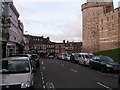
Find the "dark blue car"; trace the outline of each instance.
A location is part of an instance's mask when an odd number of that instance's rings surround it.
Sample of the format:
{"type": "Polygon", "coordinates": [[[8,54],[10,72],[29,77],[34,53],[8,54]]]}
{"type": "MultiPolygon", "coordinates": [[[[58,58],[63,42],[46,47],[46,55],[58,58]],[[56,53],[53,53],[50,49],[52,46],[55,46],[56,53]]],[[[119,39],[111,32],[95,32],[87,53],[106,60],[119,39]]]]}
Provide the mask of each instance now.
{"type": "Polygon", "coordinates": [[[102,72],[113,71],[119,71],[120,69],[120,64],[117,64],[119,63],[112,61],[114,60],[109,57],[105,56],[95,56],[90,60],[90,64],[89,62],[90,66],[90,68],[94,69],[93,68],[101,70],[102,72]]]}

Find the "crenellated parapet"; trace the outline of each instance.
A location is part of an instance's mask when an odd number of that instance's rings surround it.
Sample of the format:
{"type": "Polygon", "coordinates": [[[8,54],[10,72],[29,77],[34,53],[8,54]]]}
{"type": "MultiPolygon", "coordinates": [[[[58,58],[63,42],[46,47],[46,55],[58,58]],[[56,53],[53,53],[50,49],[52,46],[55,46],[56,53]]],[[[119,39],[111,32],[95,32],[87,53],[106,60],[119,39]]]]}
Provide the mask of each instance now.
{"type": "Polygon", "coordinates": [[[85,9],[94,7],[98,7],[107,6],[111,6],[111,9],[113,9],[113,2],[87,2],[89,3],[85,3],[81,6],[82,8],[81,7],[82,11],[85,9]]]}
{"type": "Polygon", "coordinates": [[[105,15],[106,16],[118,13],[119,12],[120,14],[120,6],[119,8],[115,8],[115,9],[107,13],[103,13],[100,15],[105,15]]]}

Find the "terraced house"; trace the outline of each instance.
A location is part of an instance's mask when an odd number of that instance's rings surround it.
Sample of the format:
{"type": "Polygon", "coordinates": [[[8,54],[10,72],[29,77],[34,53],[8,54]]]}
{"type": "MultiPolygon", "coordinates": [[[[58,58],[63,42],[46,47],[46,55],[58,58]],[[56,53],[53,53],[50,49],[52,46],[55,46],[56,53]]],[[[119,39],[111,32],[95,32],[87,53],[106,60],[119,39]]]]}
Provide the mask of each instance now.
{"type": "Polygon", "coordinates": [[[2,47],[0,48],[2,48],[1,51],[2,49],[1,53],[2,51],[1,55],[2,57],[0,58],[5,57],[6,57],[10,55],[11,54],[17,53],[21,53],[22,51],[23,47],[24,49],[23,34],[23,28],[24,28],[23,24],[19,19],[20,14],[19,13],[15,7],[12,1],[12,0],[10,1],[12,2],[7,2],[3,0],[0,2],[1,6],[0,4],[1,13],[0,18],[1,16],[1,25],[0,30],[1,28],[1,34],[0,39],[2,47]],[[20,50],[21,52],[19,52],[20,50]]]}

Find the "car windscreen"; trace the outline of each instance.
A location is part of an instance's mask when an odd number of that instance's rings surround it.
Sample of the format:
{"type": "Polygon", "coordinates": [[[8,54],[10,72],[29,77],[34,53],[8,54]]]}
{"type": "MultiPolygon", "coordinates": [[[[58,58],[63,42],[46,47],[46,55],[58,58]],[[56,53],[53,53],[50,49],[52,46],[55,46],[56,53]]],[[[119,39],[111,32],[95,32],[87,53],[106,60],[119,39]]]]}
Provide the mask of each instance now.
{"type": "Polygon", "coordinates": [[[74,54],[74,56],[77,60],[79,58],[79,54],[74,54]]]}
{"type": "Polygon", "coordinates": [[[90,59],[94,57],[94,55],[85,55],[86,58],[90,59]]]}
{"type": "Polygon", "coordinates": [[[2,68],[0,69],[0,73],[4,74],[9,73],[9,74],[20,73],[25,73],[30,72],[30,69],[28,60],[5,60],[1,61],[2,63],[2,68]]]}
{"type": "Polygon", "coordinates": [[[37,59],[39,57],[36,55],[32,55],[31,58],[33,59],[37,59]]]}
{"type": "Polygon", "coordinates": [[[100,57],[100,60],[103,62],[113,62],[113,60],[111,58],[107,57],[100,57]]]}
{"type": "Polygon", "coordinates": [[[28,57],[28,55],[25,55],[20,54],[16,55],[12,55],[9,57],[28,57]]]}

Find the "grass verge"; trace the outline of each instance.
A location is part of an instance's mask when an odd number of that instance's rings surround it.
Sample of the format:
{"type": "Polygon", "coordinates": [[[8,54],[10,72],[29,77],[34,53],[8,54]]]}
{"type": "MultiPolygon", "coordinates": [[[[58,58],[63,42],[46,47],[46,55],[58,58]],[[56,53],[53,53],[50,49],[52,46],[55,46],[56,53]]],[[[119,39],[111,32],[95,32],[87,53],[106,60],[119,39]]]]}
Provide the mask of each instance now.
{"type": "Polygon", "coordinates": [[[116,61],[120,63],[120,48],[116,49],[109,50],[103,51],[102,51],[94,53],[93,54],[97,56],[101,55],[105,56],[109,56],[110,57],[116,61]]]}

